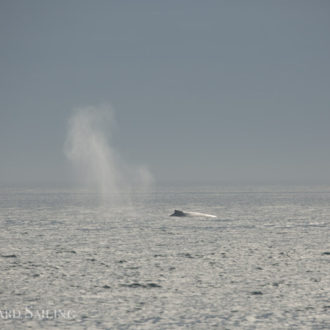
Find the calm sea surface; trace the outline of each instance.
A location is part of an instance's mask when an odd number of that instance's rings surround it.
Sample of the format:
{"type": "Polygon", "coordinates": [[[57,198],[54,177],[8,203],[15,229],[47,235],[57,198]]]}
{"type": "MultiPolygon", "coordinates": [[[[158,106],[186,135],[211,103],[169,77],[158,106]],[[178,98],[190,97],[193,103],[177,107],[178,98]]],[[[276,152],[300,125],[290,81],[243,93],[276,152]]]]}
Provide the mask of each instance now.
{"type": "Polygon", "coordinates": [[[137,194],[131,199],[125,197],[123,202],[115,207],[91,193],[61,189],[0,188],[0,329],[52,328],[67,329],[247,329],[330,329],[330,187],[307,187],[266,186],[244,187],[235,186],[205,187],[199,186],[173,187],[167,186],[148,193],[137,194]],[[175,209],[216,214],[216,219],[168,217],[175,209]]]}

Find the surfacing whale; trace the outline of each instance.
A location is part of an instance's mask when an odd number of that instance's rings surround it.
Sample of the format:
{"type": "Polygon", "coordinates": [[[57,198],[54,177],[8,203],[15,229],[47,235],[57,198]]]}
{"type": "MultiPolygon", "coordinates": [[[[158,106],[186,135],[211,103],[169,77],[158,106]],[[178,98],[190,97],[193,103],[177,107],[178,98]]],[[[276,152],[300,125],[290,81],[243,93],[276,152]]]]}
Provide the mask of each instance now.
{"type": "Polygon", "coordinates": [[[175,210],[173,214],[169,215],[171,216],[184,217],[201,217],[216,218],[216,216],[214,215],[207,214],[196,212],[184,212],[179,210],[175,210]]]}

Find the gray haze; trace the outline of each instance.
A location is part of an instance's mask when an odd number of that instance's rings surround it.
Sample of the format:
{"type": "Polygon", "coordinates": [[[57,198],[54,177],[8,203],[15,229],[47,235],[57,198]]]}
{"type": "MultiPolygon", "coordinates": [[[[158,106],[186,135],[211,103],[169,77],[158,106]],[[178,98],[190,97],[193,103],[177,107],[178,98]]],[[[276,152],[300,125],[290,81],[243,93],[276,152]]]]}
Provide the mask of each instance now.
{"type": "Polygon", "coordinates": [[[127,163],[147,164],[157,181],[177,180],[194,181],[330,181],[330,1],[320,1],[92,1],[34,1],[1,0],[0,8],[0,183],[63,182],[70,180],[72,172],[63,150],[69,123],[73,108],[111,104],[115,111],[117,127],[111,134],[115,148],[127,163]]]}

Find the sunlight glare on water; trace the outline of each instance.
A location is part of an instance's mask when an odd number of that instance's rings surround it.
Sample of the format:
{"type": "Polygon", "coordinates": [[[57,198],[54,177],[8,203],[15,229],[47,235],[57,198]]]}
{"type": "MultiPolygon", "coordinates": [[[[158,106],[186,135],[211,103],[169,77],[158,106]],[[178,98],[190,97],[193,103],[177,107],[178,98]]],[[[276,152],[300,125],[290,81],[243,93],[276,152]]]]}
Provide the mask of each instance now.
{"type": "Polygon", "coordinates": [[[311,328],[324,329],[329,327],[329,262],[330,247],[329,243],[330,187],[178,187],[165,186],[150,192],[143,192],[133,201],[134,207],[100,207],[97,195],[83,191],[44,189],[1,189],[0,218],[1,223],[0,242],[1,281],[0,292],[1,311],[0,328],[5,329],[23,329],[27,327],[76,328],[178,328],[270,328],[275,325],[279,328],[311,328]],[[218,215],[216,219],[195,217],[181,218],[169,216],[175,208],[218,215]],[[51,319],[37,317],[36,312],[44,309],[72,311],[72,319],[62,316],[51,319]],[[21,310],[21,318],[5,318],[4,311],[21,310]],[[30,319],[24,313],[25,307],[35,313],[30,319]]]}

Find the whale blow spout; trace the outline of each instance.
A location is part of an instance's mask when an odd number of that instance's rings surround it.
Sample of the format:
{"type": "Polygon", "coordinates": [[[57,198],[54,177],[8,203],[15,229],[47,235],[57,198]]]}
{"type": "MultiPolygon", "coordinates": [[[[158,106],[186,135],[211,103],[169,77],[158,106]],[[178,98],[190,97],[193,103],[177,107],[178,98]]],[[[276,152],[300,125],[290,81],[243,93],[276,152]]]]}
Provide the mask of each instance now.
{"type": "Polygon", "coordinates": [[[169,215],[171,216],[182,217],[194,217],[211,218],[217,218],[217,216],[203,213],[195,212],[184,212],[179,210],[175,210],[173,214],[169,215]]]}

